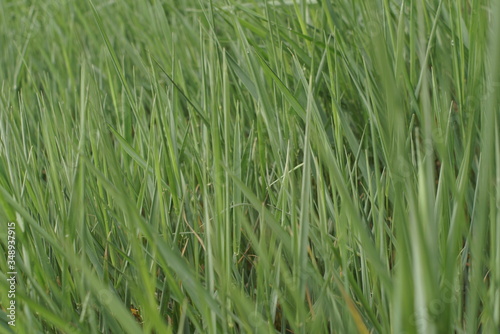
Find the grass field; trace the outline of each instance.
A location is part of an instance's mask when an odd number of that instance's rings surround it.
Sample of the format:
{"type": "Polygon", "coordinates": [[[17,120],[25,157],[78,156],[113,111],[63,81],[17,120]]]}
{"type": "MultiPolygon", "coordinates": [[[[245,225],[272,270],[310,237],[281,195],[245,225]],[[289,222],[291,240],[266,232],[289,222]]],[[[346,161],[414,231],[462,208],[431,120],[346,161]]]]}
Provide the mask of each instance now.
{"type": "Polygon", "coordinates": [[[0,333],[376,333],[385,334],[500,333],[500,1],[496,0],[141,0],[102,1],[98,0],[0,0],[0,244],[5,256],[0,259],[0,333]]]}

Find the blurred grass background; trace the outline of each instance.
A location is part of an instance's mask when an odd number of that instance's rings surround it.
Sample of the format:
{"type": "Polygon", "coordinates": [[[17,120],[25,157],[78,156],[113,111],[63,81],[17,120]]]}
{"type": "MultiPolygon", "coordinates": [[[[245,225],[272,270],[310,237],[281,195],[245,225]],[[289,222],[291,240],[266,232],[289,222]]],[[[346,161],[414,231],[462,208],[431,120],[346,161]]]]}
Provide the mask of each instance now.
{"type": "Polygon", "coordinates": [[[500,331],[500,153],[499,129],[500,7],[498,0],[372,1],[314,1],[152,0],[146,1],[0,0],[0,194],[1,248],[7,250],[7,222],[16,221],[17,251],[16,328],[7,326],[7,260],[0,261],[0,332],[13,333],[495,333],[500,331]]]}

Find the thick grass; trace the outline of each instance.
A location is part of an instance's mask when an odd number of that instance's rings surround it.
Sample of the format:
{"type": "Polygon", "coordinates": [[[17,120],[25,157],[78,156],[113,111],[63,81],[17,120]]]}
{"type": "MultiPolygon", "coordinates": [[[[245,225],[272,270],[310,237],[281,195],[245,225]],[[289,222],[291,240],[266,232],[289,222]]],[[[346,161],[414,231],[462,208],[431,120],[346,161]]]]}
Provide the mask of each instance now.
{"type": "Polygon", "coordinates": [[[7,259],[0,261],[0,332],[11,333],[492,333],[500,331],[500,100],[500,5],[498,1],[411,1],[389,0],[365,1],[232,1],[159,0],[143,1],[11,1],[0,1],[0,212],[2,249],[7,250],[7,222],[17,222],[17,327],[7,326],[7,259]]]}

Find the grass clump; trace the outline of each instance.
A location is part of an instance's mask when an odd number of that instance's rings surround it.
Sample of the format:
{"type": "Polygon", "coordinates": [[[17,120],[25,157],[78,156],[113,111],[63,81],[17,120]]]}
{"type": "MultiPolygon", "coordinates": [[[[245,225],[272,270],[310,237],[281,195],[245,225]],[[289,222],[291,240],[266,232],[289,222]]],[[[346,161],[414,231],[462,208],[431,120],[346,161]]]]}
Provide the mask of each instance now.
{"type": "Polygon", "coordinates": [[[0,212],[2,249],[8,250],[7,222],[16,222],[16,327],[8,326],[8,261],[0,261],[2,333],[492,333],[500,330],[500,193],[499,96],[500,50],[500,6],[497,1],[329,1],[193,1],[14,1],[0,2],[0,212]]]}

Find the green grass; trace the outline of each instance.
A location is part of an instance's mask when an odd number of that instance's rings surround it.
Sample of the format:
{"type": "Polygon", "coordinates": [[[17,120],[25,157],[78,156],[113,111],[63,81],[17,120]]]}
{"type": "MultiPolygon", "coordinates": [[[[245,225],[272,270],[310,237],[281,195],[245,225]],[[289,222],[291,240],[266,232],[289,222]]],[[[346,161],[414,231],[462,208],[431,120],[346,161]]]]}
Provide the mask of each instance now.
{"type": "Polygon", "coordinates": [[[0,2],[0,244],[6,255],[0,262],[0,333],[436,333],[497,333],[500,329],[500,70],[500,3],[496,0],[375,1],[157,0],[140,1],[10,0],[0,2]],[[16,222],[16,327],[8,326],[7,222],[16,222]]]}

